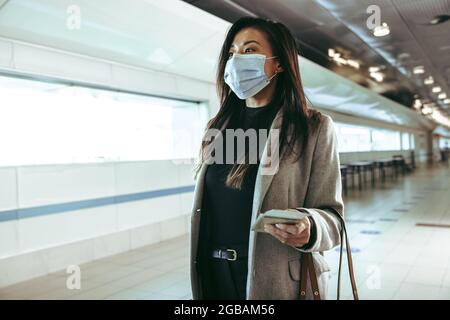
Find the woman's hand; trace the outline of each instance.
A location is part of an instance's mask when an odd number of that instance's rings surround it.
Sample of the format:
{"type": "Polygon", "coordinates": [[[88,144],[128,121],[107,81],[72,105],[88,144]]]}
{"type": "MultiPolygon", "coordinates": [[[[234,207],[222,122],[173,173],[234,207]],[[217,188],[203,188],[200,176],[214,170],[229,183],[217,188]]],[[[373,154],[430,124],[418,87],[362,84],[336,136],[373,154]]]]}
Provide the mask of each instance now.
{"type": "Polygon", "coordinates": [[[269,233],[283,243],[291,246],[300,247],[308,243],[310,239],[310,234],[311,224],[308,218],[309,217],[305,217],[295,224],[289,224],[281,223],[272,225],[266,224],[265,227],[265,231],[269,233]]]}

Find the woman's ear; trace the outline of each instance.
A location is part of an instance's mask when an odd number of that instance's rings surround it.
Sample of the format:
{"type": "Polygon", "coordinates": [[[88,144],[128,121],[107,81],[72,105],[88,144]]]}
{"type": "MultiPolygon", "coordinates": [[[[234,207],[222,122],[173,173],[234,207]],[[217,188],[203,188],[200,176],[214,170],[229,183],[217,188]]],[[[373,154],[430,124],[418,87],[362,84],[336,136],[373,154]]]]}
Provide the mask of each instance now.
{"type": "Polygon", "coordinates": [[[278,59],[274,60],[276,61],[276,69],[277,73],[280,73],[284,71],[284,69],[282,65],[279,61],[278,59]]]}
{"type": "Polygon", "coordinates": [[[279,73],[280,73],[284,71],[284,69],[280,63],[277,63],[276,69],[278,74],[279,73]]]}

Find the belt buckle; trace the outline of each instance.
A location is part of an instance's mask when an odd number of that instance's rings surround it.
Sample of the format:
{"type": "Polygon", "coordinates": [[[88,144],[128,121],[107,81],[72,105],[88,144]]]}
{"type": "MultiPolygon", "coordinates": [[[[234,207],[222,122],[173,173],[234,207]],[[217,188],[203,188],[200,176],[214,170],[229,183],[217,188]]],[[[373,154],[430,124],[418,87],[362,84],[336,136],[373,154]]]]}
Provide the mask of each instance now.
{"type": "Polygon", "coordinates": [[[226,251],[231,252],[233,254],[233,258],[229,259],[227,257],[227,260],[232,261],[236,261],[237,259],[237,254],[236,250],[232,249],[226,249],[226,251]]]}

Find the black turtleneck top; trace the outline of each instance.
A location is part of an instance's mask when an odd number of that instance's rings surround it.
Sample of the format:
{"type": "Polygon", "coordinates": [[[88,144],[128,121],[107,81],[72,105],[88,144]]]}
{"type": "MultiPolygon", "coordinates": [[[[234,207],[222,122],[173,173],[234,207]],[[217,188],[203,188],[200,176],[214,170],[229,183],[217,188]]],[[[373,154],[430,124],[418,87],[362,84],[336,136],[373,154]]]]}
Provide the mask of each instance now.
{"type": "MultiPolygon", "coordinates": [[[[225,185],[226,178],[234,164],[216,164],[216,163],[208,165],[205,177],[205,186],[203,200],[203,217],[206,218],[208,243],[213,246],[231,245],[248,245],[252,210],[253,198],[255,183],[260,157],[264,151],[258,148],[258,163],[254,164],[250,164],[250,168],[247,172],[241,189],[234,189],[225,185]]],[[[251,129],[256,129],[259,147],[259,129],[266,129],[266,138],[277,110],[274,102],[261,107],[242,107],[241,112],[237,112],[230,120],[226,129],[235,129],[240,128],[244,130],[251,129]]],[[[247,152],[249,147],[248,139],[246,139],[245,147],[247,152]]],[[[224,146],[223,155],[225,161],[226,157],[226,148],[224,146]]],[[[226,133],[223,134],[224,141],[223,146],[226,145],[226,133]]]]}

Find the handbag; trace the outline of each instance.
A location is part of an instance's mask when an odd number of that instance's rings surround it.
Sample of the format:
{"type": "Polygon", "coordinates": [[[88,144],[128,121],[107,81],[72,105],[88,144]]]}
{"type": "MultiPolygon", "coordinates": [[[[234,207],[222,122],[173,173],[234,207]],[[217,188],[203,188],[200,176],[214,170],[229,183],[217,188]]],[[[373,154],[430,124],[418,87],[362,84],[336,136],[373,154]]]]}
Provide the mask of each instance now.
{"type": "MultiPolygon", "coordinates": [[[[308,252],[303,252],[301,257],[300,280],[300,300],[306,300],[307,275],[309,274],[314,300],[321,300],[318,280],[315,270],[312,253],[308,252]]],[[[344,238],[346,247],[349,275],[352,288],[352,292],[354,300],[359,300],[356,283],[353,270],[353,264],[350,245],[344,219],[337,211],[332,208],[326,208],[333,210],[339,218],[341,223],[340,238],[340,254],[338,272],[337,299],[338,301],[340,298],[341,272],[344,238]]]]}

